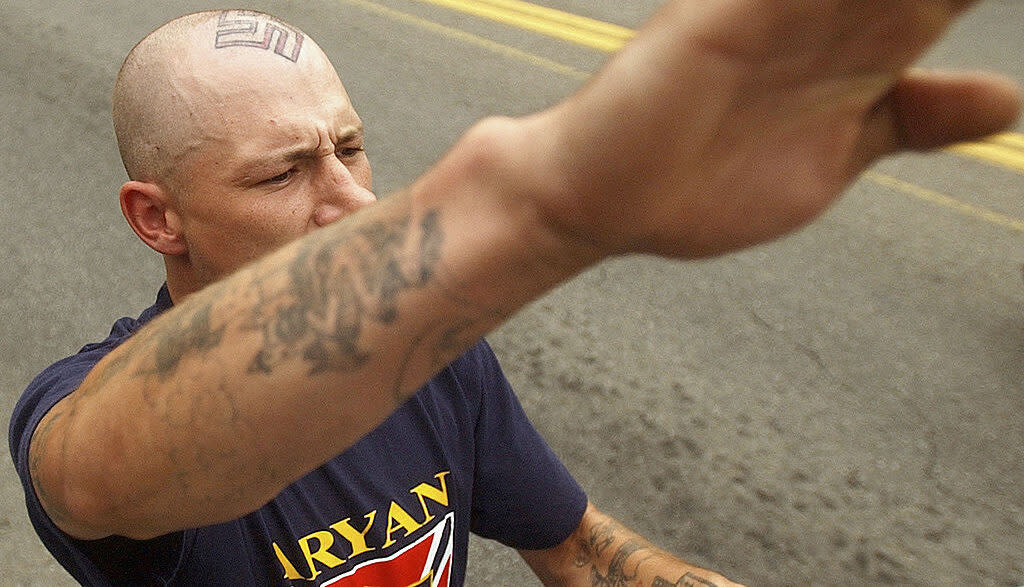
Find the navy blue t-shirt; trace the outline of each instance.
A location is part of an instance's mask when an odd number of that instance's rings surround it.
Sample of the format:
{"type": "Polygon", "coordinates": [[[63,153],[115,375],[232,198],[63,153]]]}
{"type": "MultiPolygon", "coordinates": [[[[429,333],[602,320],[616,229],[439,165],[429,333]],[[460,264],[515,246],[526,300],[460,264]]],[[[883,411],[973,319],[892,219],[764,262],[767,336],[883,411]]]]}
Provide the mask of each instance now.
{"type": "Polygon", "coordinates": [[[33,380],[14,410],[9,433],[11,452],[24,487],[30,518],[46,548],[82,584],[268,585],[462,585],[464,577],[469,531],[519,549],[542,549],[560,544],[578,526],[587,503],[585,494],[526,418],[488,345],[483,340],[449,365],[373,431],[337,457],[283,490],[274,500],[243,518],[212,526],[187,530],[143,542],[115,536],[90,542],[74,539],[60,531],[43,511],[28,476],[28,449],[31,436],[45,412],[78,387],[88,372],[100,359],[172,303],[165,286],[154,304],[136,319],[122,318],[115,323],[108,338],[50,366],[33,380]]]}

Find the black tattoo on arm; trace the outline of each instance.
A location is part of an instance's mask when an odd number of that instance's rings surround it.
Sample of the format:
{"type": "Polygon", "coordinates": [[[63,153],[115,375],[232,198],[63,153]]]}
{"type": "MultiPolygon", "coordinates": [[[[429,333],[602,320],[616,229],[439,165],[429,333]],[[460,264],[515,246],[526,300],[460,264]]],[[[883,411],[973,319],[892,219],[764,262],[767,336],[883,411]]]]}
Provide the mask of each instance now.
{"type": "Polygon", "coordinates": [[[251,327],[261,331],[263,344],[248,367],[250,372],[269,374],[282,362],[299,355],[308,365],[310,374],[351,371],[364,365],[370,357],[358,342],[369,323],[390,324],[398,319],[398,298],[402,292],[426,286],[436,273],[443,238],[436,212],[430,211],[416,223],[407,211],[390,222],[376,222],[358,227],[342,236],[315,241],[304,246],[288,268],[291,294],[285,299],[261,298],[252,313],[251,327]],[[349,253],[347,263],[337,263],[337,251],[343,249],[349,253]]]}
{"type": "Polygon", "coordinates": [[[633,582],[637,577],[638,562],[631,575],[626,570],[626,561],[643,548],[635,542],[628,541],[615,551],[608,563],[608,575],[602,575],[597,569],[596,563],[590,570],[591,581],[594,587],[625,587],[633,582]]]}
{"type": "MultiPolygon", "coordinates": [[[[616,540],[616,531],[618,527],[614,522],[603,522],[592,525],[589,534],[577,539],[577,550],[574,564],[580,569],[590,564],[590,580],[593,587],[624,587],[644,584],[640,577],[639,568],[658,553],[656,548],[642,540],[627,539],[619,545],[609,559],[604,558],[609,548],[616,540]],[[601,569],[606,566],[607,570],[603,574],[601,569]]],[[[716,583],[688,572],[674,582],[659,575],[652,580],[651,587],[715,587],[716,583]]]]}
{"type": "Polygon", "coordinates": [[[578,543],[578,549],[575,561],[576,567],[583,567],[599,558],[607,547],[614,541],[614,531],[610,523],[601,523],[595,525],[588,536],[579,538],[578,543]]]}
{"type": "Polygon", "coordinates": [[[599,568],[602,558],[610,545],[615,541],[615,525],[609,522],[594,524],[588,536],[578,539],[578,549],[575,561],[577,568],[591,564],[590,575],[592,584],[596,587],[623,587],[633,584],[637,576],[637,570],[641,564],[653,555],[652,549],[636,541],[628,540],[621,544],[608,561],[606,574],[602,574],[599,568]],[[627,571],[627,565],[632,568],[632,572],[627,571]]]}
{"type": "Polygon", "coordinates": [[[179,324],[177,328],[170,329],[166,328],[161,330],[153,342],[155,364],[152,373],[163,379],[176,370],[180,362],[188,353],[195,352],[202,353],[212,349],[219,345],[222,339],[224,331],[224,325],[214,330],[210,324],[211,303],[207,302],[194,311],[189,318],[187,324],[179,324]]]}
{"type": "Polygon", "coordinates": [[[674,583],[660,576],[656,577],[652,583],[652,587],[716,587],[717,584],[688,572],[680,578],[674,583]]]}
{"type": "Polygon", "coordinates": [[[228,10],[222,12],[218,18],[215,42],[215,48],[220,49],[228,47],[251,47],[263,50],[270,50],[290,61],[297,62],[301,52],[305,36],[296,29],[261,12],[246,10],[228,10]]]}

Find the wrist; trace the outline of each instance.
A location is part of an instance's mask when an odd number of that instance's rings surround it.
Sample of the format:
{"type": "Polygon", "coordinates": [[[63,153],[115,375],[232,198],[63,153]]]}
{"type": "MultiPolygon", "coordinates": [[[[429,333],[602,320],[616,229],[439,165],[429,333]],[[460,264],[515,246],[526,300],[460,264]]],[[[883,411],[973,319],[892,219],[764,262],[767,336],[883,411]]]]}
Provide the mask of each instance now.
{"type": "Polygon", "coordinates": [[[476,299],[509,302],[512,311],[604,257],[597,248],[552,219],[547,204],[562,182],[545,166],[544,121],[534,119],[489,118],[473,126],[440,161],[411,188],[415,207],[441,210],[448,244],[445,256],[461,291],[476,299]]]}

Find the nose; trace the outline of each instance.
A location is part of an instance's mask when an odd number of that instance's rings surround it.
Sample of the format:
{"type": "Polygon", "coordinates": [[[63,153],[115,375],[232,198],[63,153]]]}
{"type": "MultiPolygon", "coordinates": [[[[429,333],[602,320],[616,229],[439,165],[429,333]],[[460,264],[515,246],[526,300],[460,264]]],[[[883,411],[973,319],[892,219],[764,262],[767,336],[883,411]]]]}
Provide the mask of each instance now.
{"type": "Polygon", "coordinates": [[[336,158],[332,156],[325,158],[322,181],[317,183],[315,196],[316,202],[313,211],[312,221],[318,227],[326,226],[375,202],[377,197],[369,190],[369,177],[359,181],[348,167],[336,158]]]}

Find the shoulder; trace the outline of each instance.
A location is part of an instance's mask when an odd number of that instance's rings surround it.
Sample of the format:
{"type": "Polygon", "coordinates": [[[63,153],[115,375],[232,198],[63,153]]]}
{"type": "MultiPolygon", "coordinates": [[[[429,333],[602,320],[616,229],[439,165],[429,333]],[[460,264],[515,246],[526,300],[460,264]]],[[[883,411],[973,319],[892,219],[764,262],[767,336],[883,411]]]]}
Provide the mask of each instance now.
{"type": "Polygon", "coordinates": [[[156,303],[142,312],[138,318],[124,317],[115,321],[108,336],[101,341],[87,344],[74,354],[59,360],[47,367],[31,381],[15,405],[9,425],[9,439],[11,454],[21,474],[27,455],[29,442],[36,427],[50,409],[78,388],[87,375],[100,360],[135,333],[139,328],[170,305],[165,285],[158,294],[156,303]]]}
{"type": "Polygon", "coordinates": [[[142,325],[172,305],[165,285],[159,289],[155,303],[144,311],[136,318],[124,317],[115,321],[108,336],[101,341],[87,344],[76,353],[55,362],[45,369],[31,381],[15,406],[9,426],[9,437],[12,455],[17,460],[16,444],[23,440],[27,442],[39,421],[58,402],[76,389],[95,365],[105,356],[135,333],[142,325]]]}
{"type": "Polygon", "coordinates": [[[19,399],[13,411],[9,427],[9,440],[11,444],[11,453],[18,463],[21,459],[17,456],[23,451],[27,451],[27,444],[36,425],[51,408],[77,388],[91,370],[102,358],[126,339],[127,335],[111,336],[101,342],[91,343],[82,348],[78,353],[64,358],[48,366],[31,381],[19,399]]]}

